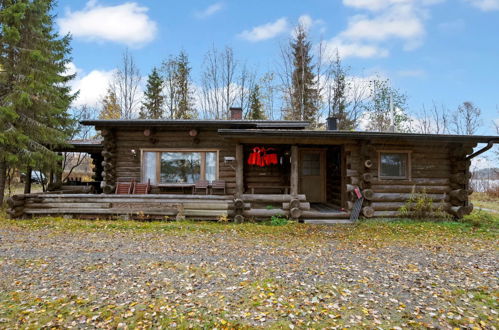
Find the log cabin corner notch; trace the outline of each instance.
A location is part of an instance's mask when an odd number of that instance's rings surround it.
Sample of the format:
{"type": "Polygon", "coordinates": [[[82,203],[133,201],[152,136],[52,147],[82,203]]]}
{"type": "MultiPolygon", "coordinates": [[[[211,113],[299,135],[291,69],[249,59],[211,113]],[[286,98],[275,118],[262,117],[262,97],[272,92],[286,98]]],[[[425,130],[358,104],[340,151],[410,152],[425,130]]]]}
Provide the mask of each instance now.
{"type": "Polygon", "coordinates": [[[358,188],[365,198],[361,213],[366,217],[394,217],[413,191],[425,191],[436,204],[441,205],[452,215],[459,217],[471,211],[472,207],[469,202],[469,159],[478,143],[489,143],[498,137],[484,136],[429,135],[422,134],[327,131],[309,130],[306,122],[289,121],[205,120],[90,120],[81,123],[94,126],[102,135],[99,152],[93,152],[96,173],[95,180],[100,182],[104,195],[55,195],[16,196],[14,215],[21,216],[68,213],[79,216],[134,216],[143,211],[150,217],[170,215],[200,219],[215,219],[223,215],[237,221],[281,215],[303,221],[345,220],[349,218],[356,197],[354,191],[358,188]],[[150,195],[120,197],[114,193],[117,182],[150,182],[152,187],[150,195]],[[193,194],[192,186],[199,180],[224,182],[223,193],[193,194]],[[247,162],[252,154],[261,160],[257,163],[247,162]]]}

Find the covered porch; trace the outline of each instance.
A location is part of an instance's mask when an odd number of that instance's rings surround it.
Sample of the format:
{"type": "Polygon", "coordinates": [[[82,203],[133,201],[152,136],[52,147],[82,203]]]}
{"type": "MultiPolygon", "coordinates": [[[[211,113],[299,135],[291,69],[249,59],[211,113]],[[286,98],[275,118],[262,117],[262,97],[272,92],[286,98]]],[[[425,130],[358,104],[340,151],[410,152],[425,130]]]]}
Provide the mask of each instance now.
{"type": "Polygon", "coordinates": [[[344,185],[345,165],[344,151],[342,145],[324,145],[273,143],[267,139],[271,144],[263,144],[256,141],[237,141],[236,150],[236,190],[235,199],[246,206],[244,210],[235,208],[235,216],[240,219],[272,217],[276,215],[284,216],[302,221],[321,221],[329,219],[349,219],[350,213],[345,210],[346,202],[345,197],[346,193],[344,185]],[[256,152],[263,151],[274,153],[276,161],[272,164],[255,163],[253,157],[256,152]]]}

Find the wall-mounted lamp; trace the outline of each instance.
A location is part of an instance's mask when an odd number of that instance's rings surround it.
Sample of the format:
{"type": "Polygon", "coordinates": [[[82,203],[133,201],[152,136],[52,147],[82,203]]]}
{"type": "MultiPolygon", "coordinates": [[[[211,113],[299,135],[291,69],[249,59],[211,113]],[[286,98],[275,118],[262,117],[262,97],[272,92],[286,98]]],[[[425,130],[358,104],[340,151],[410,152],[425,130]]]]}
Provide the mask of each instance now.
{"type": "Polygon", "coordinates": [[[133,157],[133,158],[137,158],[137,154],[138,155],[136,150],[135,149],[131,149],[131,153],[133,157]]]}
{"type": "Polygon", "coordinates": [[[234,165],[236,164],[236,160],[235,157],[226,156],[228,157],[224,157],[224,164],[228,165],[233,169],[235,169],[234,165]]]}

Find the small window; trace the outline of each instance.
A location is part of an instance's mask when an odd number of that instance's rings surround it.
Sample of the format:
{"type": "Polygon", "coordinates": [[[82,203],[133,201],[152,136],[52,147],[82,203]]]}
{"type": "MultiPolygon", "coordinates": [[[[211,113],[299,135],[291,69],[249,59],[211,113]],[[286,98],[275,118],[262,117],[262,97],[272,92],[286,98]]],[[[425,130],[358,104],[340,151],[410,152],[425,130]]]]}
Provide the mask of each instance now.
{"type": "Polygon", "coordinates": [[[410,156],[409,152],[379,152],[379,175],[380,179],[409,179],[409,168],[410,156]]]}

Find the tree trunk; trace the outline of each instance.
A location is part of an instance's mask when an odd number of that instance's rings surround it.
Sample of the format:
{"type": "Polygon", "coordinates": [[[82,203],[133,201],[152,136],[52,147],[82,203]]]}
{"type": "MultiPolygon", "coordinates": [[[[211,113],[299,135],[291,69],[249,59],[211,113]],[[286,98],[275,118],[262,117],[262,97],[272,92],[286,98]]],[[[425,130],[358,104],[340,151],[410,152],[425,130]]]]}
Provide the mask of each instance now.
{"type": "Polygon", "coordinates": [[[31,193],[32,177],[32,168],[30,167],[29,166],[26,170],[25,182],[24,189],[24,194],[28,194],[31,193]]]}
{"type": "Polygon", "coordinates": [[[7,166],[6,161],[2,159],[1,161],[0,159],[0,209],[3,204],[5,191],[6,182],[7,172],[7,166]]]}

